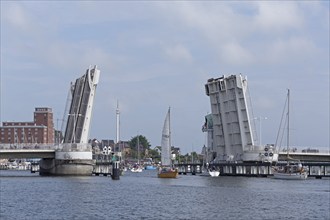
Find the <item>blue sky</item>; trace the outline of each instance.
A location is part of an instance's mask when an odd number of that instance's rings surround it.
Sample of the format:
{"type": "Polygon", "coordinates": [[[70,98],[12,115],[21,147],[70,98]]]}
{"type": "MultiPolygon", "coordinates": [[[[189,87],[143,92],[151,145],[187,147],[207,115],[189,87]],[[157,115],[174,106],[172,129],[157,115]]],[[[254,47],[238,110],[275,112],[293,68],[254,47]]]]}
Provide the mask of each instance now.
{"type": "Polygon", "coordinates": [[[210,112],[209,97],[205,96],[204,85],[208,79],[226,75],[242,73],[248,77],[250,92],[255,117],[268,117],[262,121],[262,143],[275,143],[288,87],[291,91],[291,144],[295,146],[329,148],[329,1],[269,1],[234,2],[224,1],[170,1],[139,2],[127,1],[1,1],[1,94],[0,121],[32,121],[34,107],[44,106],[53,108],[55,122],[63,117],[66,100],[70,82],[81,76],[90,65],[97,65],[101,71],[100,81],[96,93],[91,131],[91,138],[104,139],[115,139],[115,112],[117,99],[121,109],[121,140],[128,140],[139,133],[147,138],[153,147],[159,145],[161,140],[161,131],[168,107],[171,106],[172,144],[181,148],[182,152],[200,151],[205,142],[205,136],[201,131],[205,115],[210,112]]]}

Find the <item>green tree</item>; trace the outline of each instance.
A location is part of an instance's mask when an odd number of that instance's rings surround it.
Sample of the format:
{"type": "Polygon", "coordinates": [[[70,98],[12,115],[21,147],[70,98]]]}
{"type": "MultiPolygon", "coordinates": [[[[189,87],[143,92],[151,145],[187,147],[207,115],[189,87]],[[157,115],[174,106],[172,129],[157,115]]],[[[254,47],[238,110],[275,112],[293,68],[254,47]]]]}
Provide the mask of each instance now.
{"type": "Polygon", "coordinates": [[[160,162],[161,158],[161,156],[159,152],[161,151],[157,150],[156,151],[156,147],[155,149],[150,149],[149,152],[149,157],[152,158],[155,163],[156,163],[160,162]]]}
{"type": "Polygon", "coordinates": [[[149,156],[145,154],[148,153],[149,155],[150,150],[150,146],[151,146],[149,142],[145,136],[141,135],[137,135],[137,136],[131,138],[131,139],[129,142],[130,147],[132,152],[132,155],[130,155],[134,158],[138,158],[138,150],[139,148],[140,159],[147,157],[149,156]],[[139,142],[139,146],[138,148],[138,144],[139,142]]]}

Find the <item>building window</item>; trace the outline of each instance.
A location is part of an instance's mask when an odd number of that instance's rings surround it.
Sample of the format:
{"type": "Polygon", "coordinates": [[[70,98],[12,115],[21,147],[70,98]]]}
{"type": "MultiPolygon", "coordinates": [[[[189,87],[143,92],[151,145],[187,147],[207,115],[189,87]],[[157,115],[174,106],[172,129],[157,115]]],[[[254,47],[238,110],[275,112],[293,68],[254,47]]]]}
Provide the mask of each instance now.
{"type": "Polygon", "coordinates": [[[225,85],[225,81],[221,80],[223,81],[220,81],[220,90],[222,91],[226,89],[225,85]]]}

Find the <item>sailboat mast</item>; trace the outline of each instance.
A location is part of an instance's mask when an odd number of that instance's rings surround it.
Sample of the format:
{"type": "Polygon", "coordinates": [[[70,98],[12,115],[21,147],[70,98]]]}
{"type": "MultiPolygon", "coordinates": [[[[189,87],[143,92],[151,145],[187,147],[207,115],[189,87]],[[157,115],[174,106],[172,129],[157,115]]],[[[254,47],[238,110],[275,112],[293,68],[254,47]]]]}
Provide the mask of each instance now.
{"type": "Polygon", "coordinates": [[[290,117],[289,119],[290,113],[290,91],[288,88],[288,96],[287,101],[288,101],[287,105],[288,103],[287,112],[287,153],[289,156],[289,152],[290,138],[289,132],[290,130],[290,117]]]}
{"type": "Polygon", "coordinates": [[[169,145],[170,157],[171,155],[171,126],[170,111],[170,106],[168,112],[169,122],[168,120],[169,126],[169,145]]]}
{"type": "Polygon", "coordinates": [[[139,133],[137,137],[138,153],[138,164],[140,164],[140,159],[139,146],[139,133]]]}
{"type": "Polygon", "coordinates": [[[114,144],[118,144],[120,139],[120,114],[119,105],[119,101],[117,100],[116,116],[116,143],[114,144]]]}

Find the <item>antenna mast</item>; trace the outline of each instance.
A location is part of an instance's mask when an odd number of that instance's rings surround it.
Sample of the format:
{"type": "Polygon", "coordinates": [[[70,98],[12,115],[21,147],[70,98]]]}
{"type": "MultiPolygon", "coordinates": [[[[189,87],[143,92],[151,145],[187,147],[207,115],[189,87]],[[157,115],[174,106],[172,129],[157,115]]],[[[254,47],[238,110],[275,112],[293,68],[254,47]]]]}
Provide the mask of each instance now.
{"type": "Polygon", "coordinates": [[[117,99],[116,117],[116,144],[118,144],[120,140],[120,116],[119,103],[117,99]]]}

